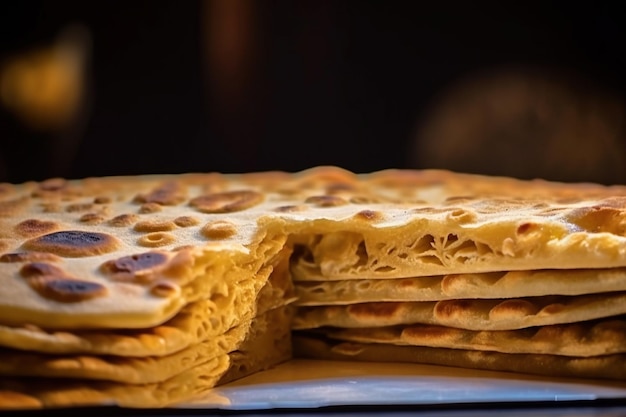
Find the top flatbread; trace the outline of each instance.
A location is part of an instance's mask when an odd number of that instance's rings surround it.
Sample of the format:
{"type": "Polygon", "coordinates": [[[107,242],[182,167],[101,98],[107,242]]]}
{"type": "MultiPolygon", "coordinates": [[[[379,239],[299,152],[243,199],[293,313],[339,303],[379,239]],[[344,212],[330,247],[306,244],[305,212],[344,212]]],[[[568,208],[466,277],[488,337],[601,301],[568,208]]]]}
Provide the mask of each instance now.
{"type": "Polygon", "coordinates": [[[385,171],[361,176],[335,168],[319,168],[295,174],[265,173],[238,175],[201,174],[97,178],[69,181],[58,179],[0,187],[0,324],[17,325],[28,321],[47,328],[141,328],[161,324],[197,298],[209,298],[222,288],[245,282],[259,288],[264,284],[255,282],[255,274],[288,243],[296,249],[295,270],[307,270],[318,279],[391,278],[442,274],[554,268],[592,268],[626,266],[626,186],[575,185],[466,175],[442,171],[385,171]]]}

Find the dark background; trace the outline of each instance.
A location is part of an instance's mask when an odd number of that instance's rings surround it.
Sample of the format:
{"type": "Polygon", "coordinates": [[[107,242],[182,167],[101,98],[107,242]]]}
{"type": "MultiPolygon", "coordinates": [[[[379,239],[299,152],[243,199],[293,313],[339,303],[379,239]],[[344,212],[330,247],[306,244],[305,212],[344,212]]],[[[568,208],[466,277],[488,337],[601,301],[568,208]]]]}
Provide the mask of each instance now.
{"type": "MultiPolygon", "coordinates": [[[[0,8],[0,62],[52,42],[63,28],[77,23],[87,29],[90,39],[87,91],[78,127],[63,130],[36,130],[20,121],[9,109],[0,110],[0,180],[18,182],[55,176],[73,177],[199,171],[242,172],[264,170],[299,170],[326,163],[361,172],[390,168],[445,168],[528,177],[543,176],[555,179],[626,182],[623,104],[626,91],[625,19],[617,2],[567,2],[267,1],[108,1],[4,2],[0,8]],[[419,135],[437,101],[461,80],[496,71],[512,72],[523,79],[543,79],[533,90],[545,95],[546,85],[557,84],[555,105],[578,106],[570,115],[574,124],[589,107],[602,117],[604,107],[584,104],[610,101],[611,131],[607,154],[592,162],[590,170],[549,171],[535,164],[534,156],[546,153],[545,144],[530,141],[538,128],[515,130],[522,145],[508,146],[509,131],[497,134],[505,154],[527,149],[523,171],[508,170],[508,163],[492,167],[491,161],[505,159],[486,143],[473,145],[479,156],[467,155],[470,165],[420,153],[421,140],[438,146],[437,135],[419,135]],[[50,156],[65,141],[63,156],[50,156]]],[[[572,142],[549,157],[574,161],[563,148],[576,149],[578,145],[572,142]]],[[[594,129],[584,139],[595,142],[594,129]]],[[[526,120],[521,127],[537,126],[526,120]]]]}

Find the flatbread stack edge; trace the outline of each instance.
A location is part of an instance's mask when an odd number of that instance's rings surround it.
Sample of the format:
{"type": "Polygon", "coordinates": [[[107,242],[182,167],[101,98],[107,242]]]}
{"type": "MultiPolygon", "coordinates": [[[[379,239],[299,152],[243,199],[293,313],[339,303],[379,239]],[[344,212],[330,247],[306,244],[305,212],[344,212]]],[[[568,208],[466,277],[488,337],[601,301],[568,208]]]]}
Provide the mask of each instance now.
{"type": "Polygon", "coordinates": [[[0,185],[0,409],[112,404],[135,407],[159,407],[183,401],[199,392],[271,366],[292,357],[291,328],[296,332],[295,355],[340,358],[420,361],[459,366],[534,372],[546,357],[558,358],[547,374],[616,378],[606,367],[623,359],[623,328],[626,300],[626,187],[530,181],[438,171],[385,171],[359,175],[334,167],[321,167],[297,173],[194,174],[93,178],[0,185]],[[571,349],[553,342],[560,338],[571,341],[571,349]],[[507,348],[512,342],[524,349],[515,352],[507,348]],[[581,364],[573,367],[558,364],[568,360],[581,364]]]}

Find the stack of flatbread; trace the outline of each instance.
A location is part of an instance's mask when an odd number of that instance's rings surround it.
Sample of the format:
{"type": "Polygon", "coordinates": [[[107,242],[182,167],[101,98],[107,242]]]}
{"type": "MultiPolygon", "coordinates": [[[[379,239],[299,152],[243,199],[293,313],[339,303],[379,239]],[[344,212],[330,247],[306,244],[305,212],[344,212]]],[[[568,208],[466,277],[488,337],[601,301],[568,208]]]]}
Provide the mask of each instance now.
{"type": "Polygon", "coordinates": [[[297,355],[330,359],[406,361],[566,376],[625,379],[626,251],[626,187],[525,181],[433,171],[384,171],[360,176],[337,168],[322,167],[294,174],[274,172],[236,175],[200,174],[96,178],[69,181],[58,179],[0,187],[0,409],[114,404],[133,407],[161,407],[183,401],[211,387],[272,366],[291,357],[293,347],[297,355]]]}
{"type": "Polygon", "coordinates": [[[290,250],[284,235],[266,236],[242,230],[247,226],[224,220],[232,210],[225,206],[212,175],[201,181],[191,178],[145,177],[97,179],[70,182],[58,180],[3,187],[0,205],[0,282],[0,408],[21,408],[93,405],[117,405],[133,407],[159,407],[182,401],[219,383],[227,382],[291,358],[290,327],[293,289],[289,273],[290,250]],[[189,204],[193,191],[198,199],[189,204]],[[203,199],[210,195],[215,198],[205,203],[203,199]]]}
{"type": "Polygon", "coordinates": [[[626,260],[623,243],[626,232],[626,195],[623,187],[602,188],[590,185],[565,185],[539,181],[524,182],[501,178],[484,178],[438,173],[419,186],[420,174],[411,174],[424,200],[405,208],[413,213],[412,223],[390,228],[394,233],[370,238],[354,235],[342,240],[332,235],[319,236],[307,246],[293,262],[299,309],[293,327],[300,331],[295,341],[298,354],[320,358],[380,361],[401,361],[570,377],[626,379],[626,268],[620,267],[626,260]]]}

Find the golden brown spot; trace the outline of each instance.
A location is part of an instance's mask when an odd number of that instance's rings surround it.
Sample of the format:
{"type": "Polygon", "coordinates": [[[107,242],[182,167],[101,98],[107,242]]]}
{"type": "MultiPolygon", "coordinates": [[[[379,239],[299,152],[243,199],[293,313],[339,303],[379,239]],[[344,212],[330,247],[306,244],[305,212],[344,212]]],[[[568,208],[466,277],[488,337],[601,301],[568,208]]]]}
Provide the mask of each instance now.
{"type": "Polygon", "coordinates": [[[150,220],[141,221],[136,223],[133,230],[140,232],[157,232],[170,231],[175,229],[176,225],[172,221],[150,220]]]}
{"type": "Polygon", "coordinates": [[[172,243],[176,240],[174,236],[168,233],[162,232],[153,232],[141,237],[137,241],[139,245],[147,247],[159,247],[168,245],[172,243]]]}
{"type": "Polygon", "coordinates": [[[370,210],[362,210],[354,215],[355,220],[360,220],[372,222],[381,220],[383,218],[383,214],[381,212],[370,210]]]}
{"type": "Polygon", "coordinates": [[[565,305],[560,303],[553,303],[546,306],[542,309],[541,310],[539,314],[544,315],[552,315],[557,314],[564,310],[565,309],[565,305]]]}
{"type": "Polygon", "coordinates": [[[9,247],[9,245],[7,241],[0,239],[0,251],[4,251],[8,249],[9,247]]]}
{"type": "Polygon", "coordinates": [[[29,219],[21,222],[15,226],[15,231],[19,234],[23,236],[35,236],[51,232],[58,229],[59,225],[52,221],[44,221],[36,219],[29,219]]]}
{"type": "Polygon", "coordinates": [[[93,209],[93,203],[74,203],[66,206],[65,210],[68,212],[81,212],[88,211],[92,209],[93,209]]]}
{"type": "Polygon", "coordinates": [[[101,265],[100,269],[107,274],[126,273],[134,273],[151,269],[165,265],[167,263],[168,257],[164,254],[160,252],[146,252],[143,253],[126,256],[113,260],[109,260],[101,265]]]}
{"type": "Polygon", "coordinates": [[[37,278],[29,279],[28,284],[43,297],[49,299],[60,302],[71,303],[84,301],[107,295],[107,288],[101,284],[95,282],[79,280],[70,278],[43,276],[37,278]]]}
{"type": "Polygon", "coordinates": [[[97,224],[102,223],[105,219],[106,218],[102,215],[97,213],[87,213],[83,215],[79,218],[79,222],[90,224],[97,224]]]}
{"type": "Polygon", "coordinates": [[[445,301],[440,301],[435,304],[434,312],[436,317],[440,318],[447,319],[458,317],[462,317],[472,306],[471,300],[443,300],[445,301]]]}
{"type": "Polygon", "coordinates": [[[55,202],[50,202],[52,203],[41,203],[40,206],[42,207],[42,211],[45,213],[57,213],[61,211],[62,207],[59,203],[55,202]]]}
{"type": "Polygon", "coordinates": [[[134,214],[121,214],[109,220],[109,224],[112,226],[117,227],[126,227],[131,225],[137,221],[138,220],[138,216],[134,214]]]}
{"type": "Polygon", "coordinates": [[[511,299],[500,302],[489,311],[489,319],[502,319],[521,318],[530,315],[536,314],[538,310],[536,306],[527,300],[519,299],[511,299]]]}
{"type": "Polygon", "coordinates": [[[102,233],[75,230],[50,233],[27,241],[23,245],[24,248],[29,250],[53,253],[60,256],[67,257],[81,257],[99,255],[113,251],[119,247],[119,241],[114,236],[102,233]]]}
{"type": "Polygon", "coordinates": [[[204,213],[227,213],[245,210],[261,203],[264,198],[262,194],[256,191],[244,190],[239,191],[232,191],[200,196],[191,200],[189,205],[204,213]]]}
{"type": "Polygon", "coordinates": [[[93,201],[94,204],[109,204],[112,202],[112,198],[107,196],[97,196],[99,197],[95,197],[93,201]]]}
{"type": "Polygon", "coordinates": [[[287,213],[292,212],[300,212],[306,210],[307,210],[307,206],[301,205],[284,205],[286,206],[281,206],[274,208],[274,211],[279,212],[287,213]]]}
{"type": "Polygon", "coordinates": [[[20,210],[27,205],[29,201],[28,198],[19,198],[15,199],[3,201],[0,201],[0,216],[9,216],[20,210]]]}
{"type": "Polygon", "coordinates": [[[400,308],[398,303],[373,302],[371,303],[366,303],[350,305],[348,308],[348,312],[355,317],[364,318],[390,318],[397,314],[400,308]]]}
{"type": "Polygon", "coordinates": [[[320,196],[314,196],[308,197],[305,201],[305,203],[315,205],[319,207],[332,207],[339,206],[347,204],[347,201],[341,197],[329,195],[322,195],[320,196]]]}
{"type": "Polygon", "coordinates": [[[180,287],[172,282],[166,281],[159,281],[153,285],[150,289],[150,293],[155,296],[165,298],[169,298],[174,296],[180,293],[180,287]]]}
{"type": "Polygon", "coordinates": [[[25,278],[29,278],[39,276],[63,276],[65,275],[64,271],[60,268],[54,265],[44,262],[33,262],[23,266],[20,270],[20,275],[25,278]]]}
{"type": "Polygon", "coordinates": [[[335,183],[329,184],[326,188],[326,193],[329,194],[335,194],[345,192],[353,191],[357,188],[352,184],[346,183],[339,182],[341,183],[335,183]]]}
{"type": "Polygon", "coordinates": [[[181,216],[174,219],[174,224],[180,227],[189,227],[194,226],[200,223],[200,222],[197,218],[190,216],[181,216]]]}
{"type": "Polygon", "coordinates": [[[201,230],[201,233],[206,237],[210,239],[225,239],[230,237],[236,234],[237,230],[236,226],[232,223],[228,221],[222,220],[218,220],[206,224],[201,230]]]}
{"type": "Polygon", "coordinates": [[[61,260],[61,258],[53,254],[44,252],[20,252],[18,253],[7,253],[0,256],[0,262],[12,263],[19,262],[27,262],[42,261],[57,262],[61,260]]]}
{"type": "Polygon", "coordinates": [[[447,339],[454,333],[456,329],[441,326],[431,325],[419,325],[415,326],[410,326],[402,330],[401,339],[405,341],[418,340],[422,340],[426,339],[439,341],[447,339]]]}
{"type": "Polygon", "coordinates": [[[361,196],[354,196],[349,199],[349,202],[353,204],[374,204],[379,203],[379,200],[375,198],[371,197],[361,196]]]}
{"type": "Polygon", "coordinates": [[[138,211],[141,214],[145,214],[154,213],[162,211],[162,207],[160,204],[153,202],[148,202],[150,203],[145,203],[141,205],[138,211]]]}
{"type": "Polygon", "coordinates": [[[138,203],[154,203],[162,205],[174,205],[179,204],[186,199],[186,190],[179,183],[173,182],[167,182],[150,191],[148,194],[140,194],[135,197],[134,201],[138,203]]]}

